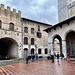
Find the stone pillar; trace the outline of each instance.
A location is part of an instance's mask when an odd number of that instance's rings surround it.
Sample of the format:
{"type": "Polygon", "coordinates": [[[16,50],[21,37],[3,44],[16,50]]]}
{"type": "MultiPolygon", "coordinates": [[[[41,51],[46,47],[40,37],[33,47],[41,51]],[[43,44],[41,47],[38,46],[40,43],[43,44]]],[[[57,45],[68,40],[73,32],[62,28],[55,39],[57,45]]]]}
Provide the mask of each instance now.
{"type": "Polygon", "coordinates": [[[67,58],[67,54],[66,45],[66,41],[64,40],[62,40],[62,53],[64,54],[64,58],[67,58]]]}

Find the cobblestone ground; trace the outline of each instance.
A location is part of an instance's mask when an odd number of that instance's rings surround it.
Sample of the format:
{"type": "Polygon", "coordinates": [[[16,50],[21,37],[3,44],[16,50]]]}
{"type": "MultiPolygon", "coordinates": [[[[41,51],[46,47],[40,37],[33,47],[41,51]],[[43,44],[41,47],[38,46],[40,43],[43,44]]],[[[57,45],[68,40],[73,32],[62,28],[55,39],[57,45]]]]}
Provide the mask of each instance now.
{"type": "Polygon", "coordinates": [[[56,59],[54,63],[51,63],[51,60],[43,60],[41,61],[37,61],[29,63],[30,64],[22,63],[13,65],[1,66],[0,67],[0,75],[75,75],[75,61],[70,61],[70,63],[69,63],[65,60],[60,60],[60,64],[59,66],[56,59]]]}

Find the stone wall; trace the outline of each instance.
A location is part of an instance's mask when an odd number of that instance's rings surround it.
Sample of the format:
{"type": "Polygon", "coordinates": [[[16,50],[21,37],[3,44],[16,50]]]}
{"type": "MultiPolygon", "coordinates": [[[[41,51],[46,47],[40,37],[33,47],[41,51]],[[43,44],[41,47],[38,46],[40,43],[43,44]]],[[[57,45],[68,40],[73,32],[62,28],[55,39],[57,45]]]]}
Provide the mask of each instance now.
{"type": "Polygon", "coordinates": [[[58,18],[59,22],[60,22],[67,19],[68,18],[68,14],[67,1],[69,0],[58,0],[58,18]]]}
{"type": "Polygon", "coordinates": [[[59,22],[63,21],[71,17],[75,16],[75,12],[74,14],[75,10],[75,1],[73,0],[58,0],[58,18],[59,22]]]}
{"type": "Polygon", "coordinates": [[[68,12],[69,18],[75,16],[75,1],[73,2],[71,2],[68,6],[68,12]]]}
{"type": "MultiPolygon", "coordinates": [[[[31,21],[26,19],[24,20],[23,21],[23,40],[25,36],[26,37],[28,38],[28,45],[26,45],[24,44],[24,39],[23,42],[24,45],[23,46],[23,49],[26,48],[28,49],[28,54],[31,55],[31,51],[32,47],[34,50],[34,54],[38,53],[38,49],[41,48],[41,52],[42,51],[40,55],[39,53],[39,56],[43,56],[44,57],[49,55],[44,53],[46,52],[44,52],[46,47],[48,50],[48,34],[44,31],[43,30],[51,26],[48,26],[50,25],[38,23],[35,21],[31,21]],[[40,31],[42,35],[42,37],[40,38],[37,37],[38,28],[38,24],[40,27],[40,31]],[[24,31],[24,27],[28,27],[28,33],[25,33],[24,31]],[[31,38],[34,38],[34,45],[31,45],[31,38]],[[34,28],[34,34],[31,34],[31,28],[34,28]]],[[[48,52],[49,54],[49,51],[48,52]]]]}
{"type": "MultiPolygon", "coordinates": [[[[0,21],[2,22],[2,26],[0,30],[0,39],[5,38],[7,38],[15,40],[18,44],[18,49],[15,55],[17,58],[23,58],[22,53],[22,39],[21,26],[21,11],[18,11],[18,13],[16,13],[16,9],[12,9],[14,10],[12,12],[10,7],[7,7],[7,9],[5,9],[3,4],[1,4],[0,11],[0,21]],[[12,23],[14,24],[14,30],[12,31],[13,30],[9,30],[9,24],[12,23]]],[[[12,53],[13,55],[15,51],[12,51],[12,53]]],[[[13,47],[13,49],[14,49],[14,48],[13,47]]]]}
{"type": "Polygon", "coordinates": [[[59,35],[61,37],[62,41],[62,51],[66,59],[67,52],[66,49],[66,36],[69,32],[74,31],[75,33],[75,20],[74,20],[70,22],[69,25],[66,23],[62,25],[62,29],[60,26],[56,27],[56,30],[52,29],[51,32],[48,33],[48,46],[50,51],[51,49],[53,55],[53,41],[52,41],[54,37],[54,36],[59,35]]]}

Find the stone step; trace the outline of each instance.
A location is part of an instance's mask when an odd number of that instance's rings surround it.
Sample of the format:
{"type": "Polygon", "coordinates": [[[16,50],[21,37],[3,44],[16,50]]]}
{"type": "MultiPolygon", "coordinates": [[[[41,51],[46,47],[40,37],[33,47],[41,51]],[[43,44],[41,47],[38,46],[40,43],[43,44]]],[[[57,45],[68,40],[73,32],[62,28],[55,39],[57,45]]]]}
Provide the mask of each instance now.
{"type": "MultiPolygon", "coordinates": [[[[26,60],[24,59],[14,59],[10,60],[0,60],[0,66],[8,65],[20,63],[26,63],[26,60]]],[[[39,61],[42,60],[46,60],[48,58],[42,58],[38,59],[39,61]]],[[[29,61],[32,62],[32,60],[29,61]]],[[[36,61],[36,60],[35,59],[35,61],[36,61]]]]}
{"type": "Polygon", "coordinates": [[[25,63],[25,60],[0,60],[0,66],[8,65],[20,63],[25,63]]]}
{"type": "Polygon", "coordinates": [[[75,58],[70,58],[70,60],[75,60],[75,58]]]}

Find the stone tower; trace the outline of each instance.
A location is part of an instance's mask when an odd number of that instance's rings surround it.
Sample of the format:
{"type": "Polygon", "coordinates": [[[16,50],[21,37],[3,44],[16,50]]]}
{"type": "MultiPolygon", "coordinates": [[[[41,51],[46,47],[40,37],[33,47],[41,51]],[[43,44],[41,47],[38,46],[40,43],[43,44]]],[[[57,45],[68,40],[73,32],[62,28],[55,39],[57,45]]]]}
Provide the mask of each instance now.
{"type": "Polygon", "coordinates": [[[1,53],[2,54],[0,54],[2,58],[5,58],[7,55],[11,60],[13,58],[14,60],[15,58],[18,59],[23,58],[23,53],[22,50],[23,52],[22,47],[22,38],[21,34],[22,36],[21,23],[21,11],[16,12],[16,8],[15,10],[14,8],[12,12],[11,9],[8,5],[7,8],[8,9],[5,9],[3,4],[1,4],[0,7],[0,46],[1,50],[0,48],[1,53]]]}
{"type": "Polygon", "coordinates": [[[71,16],[72,13],[71,12],[72,10],[71,10],[71,7],[72,7],[72,9],[75,7],[73,5],[74,5],[75,0],[58,0],[58,19],[60,23],[61,21],[63,21],[67,19],[71,16]],[[72,6],[73,6],[73,7],[72,6]]]}
{"type": "Polygon", "coordinates": [[[74,16],[75,16],[75,0],[71,0],[71,2],[69,2],[68,7],[68,18],[70,18],[74,16]]]}

